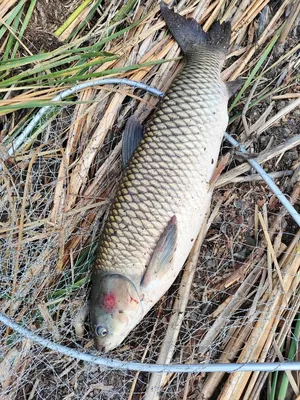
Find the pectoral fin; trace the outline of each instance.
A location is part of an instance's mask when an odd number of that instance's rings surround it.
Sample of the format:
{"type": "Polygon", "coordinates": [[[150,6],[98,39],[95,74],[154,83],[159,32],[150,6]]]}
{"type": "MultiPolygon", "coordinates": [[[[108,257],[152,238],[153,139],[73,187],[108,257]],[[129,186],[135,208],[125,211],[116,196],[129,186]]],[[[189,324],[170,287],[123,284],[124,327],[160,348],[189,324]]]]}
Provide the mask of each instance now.
{"type": "Polygon", "coordinates": [[[176,216],[173,216],[169,222],[166,228],[160,238],[155,248],[153,253],[149,264],[147,267],[140,286],[145,287],[154,280],[162,278],[164,274],[168,271],[173,258],[177,243],[177,221],[176,216]]]}
{"type": "Polygon", "coordinates": [[[125,128],[122,140],[122,163],[123,169],[126,165],[137,147],[143,136],[143,127],[137,119],[133,116],[128,119],[125,128]]]}

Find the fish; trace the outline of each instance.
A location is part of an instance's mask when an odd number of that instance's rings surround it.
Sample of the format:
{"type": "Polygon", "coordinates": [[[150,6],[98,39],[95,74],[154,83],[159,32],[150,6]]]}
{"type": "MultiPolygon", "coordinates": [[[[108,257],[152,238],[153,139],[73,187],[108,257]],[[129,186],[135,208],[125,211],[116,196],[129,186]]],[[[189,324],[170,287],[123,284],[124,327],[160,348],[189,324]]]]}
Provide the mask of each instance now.
{"type": "Polygon", "coordinates": [[[109,211],[101,236],[96,260],[91,277],[90,314],[90,324],[96,348],[104,353],[117,348],[171,286],[182,269],[204,221],[209,212],[214,182],[218,173],[216,168],[222,139],[228,123],[228,100],[236,84],[222,82],[221,72],[226,56],[231,34],[230,22],[215,22],[206,33],[195,19],[187,19],[170,9],[163,1],[160,5],[161,14],[169,30],[179,45],[185,57],[185,66],[174,80],[149,121],[144,128],[135,117],[130,117],[125,127],[122,142],[122,155],[124,170],[118,189],[109,211]]]}

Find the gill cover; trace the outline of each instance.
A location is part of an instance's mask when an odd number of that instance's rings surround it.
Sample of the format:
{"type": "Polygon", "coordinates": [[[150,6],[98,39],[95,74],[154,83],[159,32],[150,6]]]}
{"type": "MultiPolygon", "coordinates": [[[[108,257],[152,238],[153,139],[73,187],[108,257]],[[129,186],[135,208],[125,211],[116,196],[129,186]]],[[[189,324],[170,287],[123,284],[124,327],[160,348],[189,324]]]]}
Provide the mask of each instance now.
{"type": "Polygon", "coordinates": [[[95,271],[92,281],[93,282],[91,296],[90,312],[92,333],[94,333],[95,343],[96,349],[107,351],[116,347],[124,340],[128,333],[137,322],[142,312],[142,308],[139,294],[131,280],[122,275],[114,274],[102,275],[95,271]]]}

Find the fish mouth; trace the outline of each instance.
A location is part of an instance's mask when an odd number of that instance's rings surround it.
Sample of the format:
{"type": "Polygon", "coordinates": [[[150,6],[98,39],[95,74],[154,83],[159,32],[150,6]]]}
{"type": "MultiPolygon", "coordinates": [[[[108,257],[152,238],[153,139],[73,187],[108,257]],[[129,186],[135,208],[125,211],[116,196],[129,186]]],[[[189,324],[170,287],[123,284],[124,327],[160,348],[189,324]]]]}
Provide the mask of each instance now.
{"type": "Polygon", "coordinates": [[[102,353],[106,353],[110,351],[111,350],[115,349],[120,344],[109,343],[105,345],[98,343],[95,339],[95,346],[97,350],[98,351],[102,353]]]}
{"type": "Polygon", "coordinates": [[[105,347],[106,346],[100,345],[95,344],[95,346],[97,350],[98,351],[102,353],[106,353],[107,351],[105,347]]]}
{"type": "Polygon", "coordinates": [[[104,341],[99,340],[99,338],[95,337],[94,338],[94,344],[97,350],[98,351],[102,353],[106,353],[118,347],[124,339],[123,340],[115,341],[110,340],[104,341]]]}
{"type": "Polygon", "coordinates": [[[100,343],[95,339],[94,342],[94,344],[97,350],[98,351],[102,353],[105,353],[109,351],[109,347],[111,346],[104,345],[100,343]]]}

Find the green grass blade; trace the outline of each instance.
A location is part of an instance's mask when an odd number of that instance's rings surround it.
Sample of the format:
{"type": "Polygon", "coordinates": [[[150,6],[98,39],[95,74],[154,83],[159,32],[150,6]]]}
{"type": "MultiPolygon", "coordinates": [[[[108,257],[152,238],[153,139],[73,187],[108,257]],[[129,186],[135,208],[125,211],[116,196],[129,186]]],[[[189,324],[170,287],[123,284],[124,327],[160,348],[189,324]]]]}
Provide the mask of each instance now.
{"type": "Polygon", "coordinates": [[[10,31],[9,36],[2,59],[4,60],[8,59],[9,55],[12,53],[12,49],[15,44],[19,44],[15,37],[19,35],[17,35],[19,25],[21,21],[21,17],[23,12],[24,6],[21,8],[16,16],[13,21],[10,27],[11,29],[11,33],[10,31]]]}
{"type": "Polygon", "coordinates": [[[98,8],[102,2],[104,0],[98,0],[93,6],[84,21],[82,21],[78,27],[72,32],[71,33],[67,39],[68,42],[72,40],[75,36],[77,36],[79,32],[83,30],[89,22],[90,22],[98,8]]]}
{"type": "Polygon", "coordinates": [[[229,112],[234,108],[244,92],[250,85],[255,76],[262,65],[267,58],[270,52],[271,52],[280,36],[280,34],[282,29],[283,28],[279,29],[274,37],[269,44],[266,49],[261,56],[253,70],[251,72],[249,76],[239,92],[235,98],[229,109],[229,112]]]}
{"type": "Polygon", "coordinates": [[[70,101],[60,101],[54,102],[50,100],[31,100],[29,101],[5,106],[1,106],[1,112],[2,116],[4,113],[2,112],[6,111],[10,112],[15,110],[31,108],[39,108],[50,105],[57,106],[57,105],[64,106],[68,104],[74,104],[78,102],[70,101]]]}
{"type": "MultiPolygon", "coordinates": [[[[43,73],[47,70],[66,64],[66,60],[65,59],[59,60],[59,56],[56,61],[52,62],[45,66],[40,64],[30,70],[28,70],[17,75],[2,81],[0,84],[0,87],[6,87],[10,85],[16,84],[20,84],[22,82],[39,81],[43,79],[43,75],[36,77],[32,79],[21,79],[27,77],[31,75],[37,74],[43,72],[43,73]]],[[[68,58],[68,63],[78,60],[82,57],[77,55],[78,56],[73,56],[68,58]]]]}
{"type": "MultiPolygon", "coordinates": [[[[6,20],[5,21],[6,25],[10,25],[18,14],[22,7],[23,7],[27,0],[21,0],[14,8],[8,16],[6,20]]],[[[4,35],[7,31],[7,28],[4,24],[2,28],[0,28],[0,41],[4,35]]]]}
{"type": "MultiPolygon", "coordinates": [[[[288,360],[291,361],[294,359],[297,352],[297,350],[300,334],[300,314],[298,314],[296,323],[288,355],[288,360]]],[[[286,373],[283,373],[283,375],[279,390],[278,396],[278,400],[284,400],[286,399],[287,391],[289,385],[289,381],[286,373]]]]}
{"type": "MultiPolygon", "coordinates": [[[[111,56],[114,54],[103,51],[98,51],[98,46],[94,45],[96,46],[78,48],[66,50],[64,51],[60,48],[52,52],[36,54],[37,55],[28,56],[6,60],[0,62],[0,71],[19,67],[31,64],[41,63],[48,60],[48,59],[52,59],[52,62],[57,56],[59,60],[60,59],[71,54],[75,54],[77,53],[83,57],[88,58],[86,57],[107,56],[111,56]]],[[[65,63],[69,62],[68,58],[65,63]]]]}
{"type": "MultiPolygon", "coordinates": [[[[51,82],[48,81],[53,78],[57,78],[53,83],[58,84],[75,83],[81,81],[85,81],[91,78],[96,78],[105,76],[110,75],[116,75],[124,72],[133,71],[141,68],[164,63],[176,60],[180,58],[170,59],[156,60],[140,64],[136,64],[128,66],[118,68],[114,68],[99,72],[94,72],[86,74],[75,75],[68,78],[64,78],[63,74],[68,72],[68,69],[61,71],[59,75],[56,72],[43,75],[37,77],[27,78],[28,74],[24,73],[18,75],[19,79],[16,82],[14,78],[8,79],[0,83],[0,87],[7,87],[7,85],[18,84],[22,84],[36,82],[41,86],[45,80],[45,85],[50,85],[51,82]],[[61,77],[58,79],[58,75],[61,77]]],[[[96,64],[100,65],[111,60],[112,59],[116,59],[116,56],[109,58],[104,58],[102,61],[98,60],[96,64]]],[[[58,62],[54,66],[58,66],[62,63],[58,62]]],[[[37,68],[34,72],[38,72],[37,68]]],[[[51,63],[51,68],[53,65],[51,63]]]]}
{"type": "MultiPolygon", "coordinates": [[[[47,71],[52,68],[54,68],[62,65],[65,63],[70,63],[71,61],[80,60],[80,58],[82,63],[82,56],[70,57],[63,61],[59,61],[53,62],[53,59],[51,64],[39,65],[31,69],[21,73],[11,78],[5,80],[0,83],[0,87],[7,87],[13,85],[18,85],[25,82],[33,82],[41,80],[44,80],[43,77],[26,79],[28,76],[36,74],[47,71]]],[[[144,18],[117,32],[107,37],[101,41],[97,43],[97,49],[101,48],[104,44],[122,35],[131,29],[139,24],[145,17],[144,18]]],[[[65,57],[61,55],[64,45],[62,48],[58,49],[54,52],[49,53],[45,56],[46,55],[38,55],[27,58],[28,63],[34,60],[38,60],[43,58],[45,62],[49,58],[54,54],[60,54],[57,59],[65,57]]],[[[90,77],[102,76],[98,74],[94,75],[88,74],[85,78],[81,77],[70,81],[71,82],[76,82],[76,80],[81,80],[87,79],[90,77]]],[[[63,82],[69,82],[69,80],[62,80],[56,83],[63,82]]],[[[5,64],[5,71],[7,68],[7,64],[5,64]]],[[[4,64],[2,64],[2,69],[4,68],[4,64]]],[[[17,61],[14,62],[17,63],[17,61]]],[[[0,66],[1,69],[1,63],[0,66]]]]}
{"type": "Polygon", "coordinates": [[[93,0],[84,0],[80,6],[70,15],[67,19],[54,33],[55,36],[59,37],[73,22],[84,10],[91,2],[93,0]]]}
{"type": "MultiPolygon", "coordinates": [[[[26,14],[23,22],[22,22],[18,37],[21,41],[22,40],[24,33],[27,27],[33,12],[37,0],[31,0],[31,1],[26,14]]],[[[16,43],[12,53],[11,58],[14,58],[16,54],[19,47],[19,43],[17,40],[17,43],[16,43]]]]}
{"type": "Polygon", "coordinates": [[[128,15],[134,6],[137,2],[137,0],[128,0],[121,8],[117,13],[112,20],[112,24],[124,20],[128,15]]]}
{"type": "MultiPolygon", "coordinates": [[[[53,84],[59,84],[64,82],[68,82],[68,80],[64,78],[63,79],[64,75],[72,73],[72,69],[76,70],[78,69],[82,69],[84,65],[101,65],[109,61],[114,60],[118,58],[118,56],[114,56],[110,57],[106,57],[101,60],[96,60],[77,66],[65,69],[51,73],[45,73],[44,75],[40,75],[36,77],[28,78],[26,77],[28,76],[36,74],[36,73],[45,72],[45,66],[38,67],[20,74],[15,77],[10,78],[0,83],[0,87],[7,87],[8,85],[29,83],[33,82],[37,82],[41,85],[43,81],[47,81],[46,85],[50,84],[49,80],[59,77],[62,78],[54,81],[56,82],[51,82],[53,87],[53,84]]],[[[65,61],[61,60],[50,64],[48,66],[49,69],[60,66],[60,65],[64,65],[65,61]]],[[[86,80],[88,77],[88,75],[84,75],[78,76],[77,74],[75,78],[74,76],[74,81],[81,80],[86,80]]],[[[80,56],[73,56],[68,59],[75,60],[80,59],[80,56]]]]}
{"type": "Polygon", "coordinates": [[[47,79],[52,78],[54,78],[67,75],[73,75],[72,73],[75,71],[82,70],[82,68],[88,68],[92,66],[99,65],[101,65],[106,62],[115,60],[120,59],[118,55],[110,57],[106,57],[105,59],[99,60],[99,59],[87,62],[81,65],[77,65],[73,67],[72,67],[65,69],[67,70],[54,72],[46,75],[47,79]]]}
{"type": "Polygon", "coordinates": [[[63,296],[76,290],[81,287],[88,282],[89,282],[90,278],[87,276],[71,284],[63,289],[58,290],[53,292],[47,297],[47,301],[50,301],[59,297],[63,296]]]}
{"type": "Polygon", "coordinates": [[[137,21],[122,29],[121,30],[109,35],[105,38],[98,42],[98,44],[100,47],[116,38],[123,35],[130,30],[135,27],[139,25],[147,16],[145,16],[143,17],[137,21]]]}
{"type": "Polygon", "coordinates": [[[63,79],[60,82],[61,84],[66,83],[75,83],[75,82],[88,79],[93,78],[103,77],[109,75],[116,75],[120,74],[124,72],[133,71],[144,67],[161,64],[179,59],[180,58],[176,58],[174,59],[155,60],[153,61],[147,62],[140,64],[136,64],[128,66],[117,68],[115,68],[99,72],[87,74],[86,75],[78,76],[77,75],[71,78],[63,79]]]}
{"type": "Polygon", "coordinates": [[[268,397],[268,400],[275,400],[275,397],[277,384],[279,373],[280,372],[276,371],[273,373],[272,386],[271,384],[271,389],[270,393],[268,397]]]}

